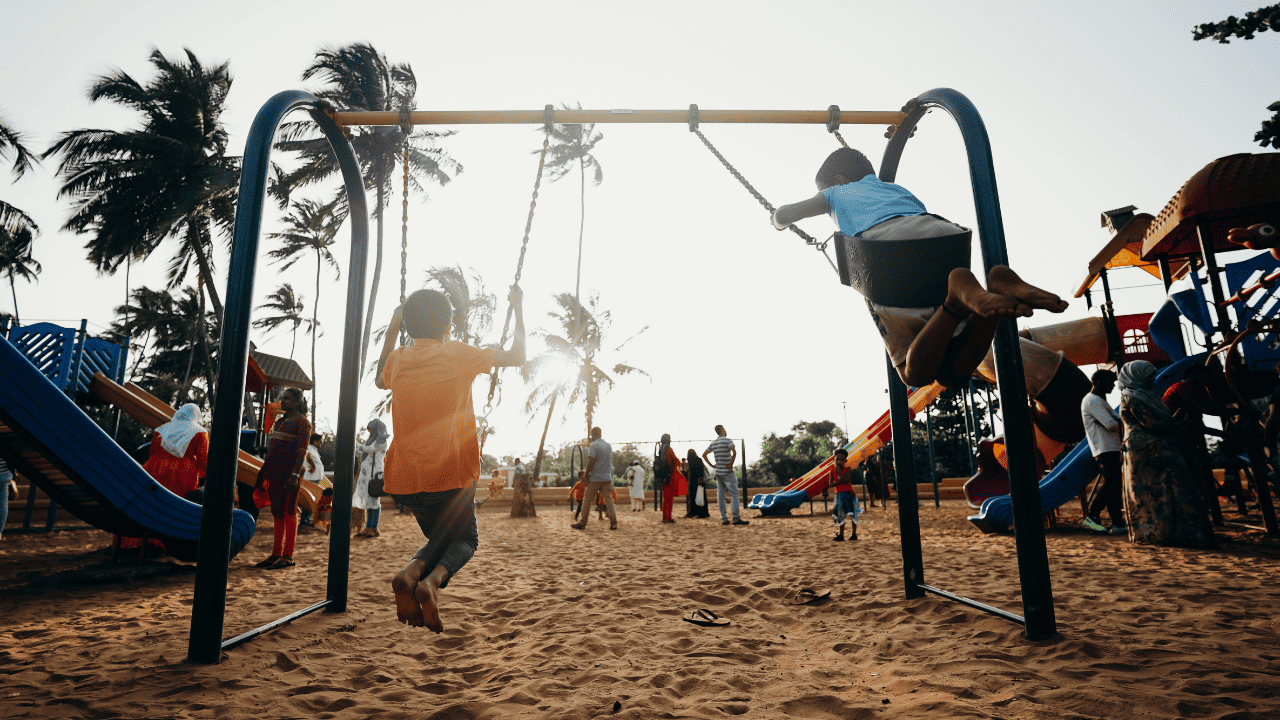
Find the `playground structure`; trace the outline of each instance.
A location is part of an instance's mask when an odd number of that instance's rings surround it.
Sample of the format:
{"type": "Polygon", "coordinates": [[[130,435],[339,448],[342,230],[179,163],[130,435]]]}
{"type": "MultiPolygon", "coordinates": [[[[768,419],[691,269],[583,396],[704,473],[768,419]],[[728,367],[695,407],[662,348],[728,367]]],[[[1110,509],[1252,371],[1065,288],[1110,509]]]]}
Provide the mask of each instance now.
{"type": "MultiPolygon", "coordinates": [[[[0,453],[21,474],[50,496],[52,502],[94,527],[127,537],[151,537],[160,540],[172,556],[184,561],[197,559],[202,508],[167,491],[69,399],[84,378],[81,373],[70,373],[66,391],[53,383],[8,340],[0,341],[0,453]]],[[[233,556],[254,536],[254,522],[249,514],[238,510],[230,519],[228,553],[233,556]]]]}
{"type": "MultiPolygon", "coordinates": [[[[700,110],[692,105],[688,111],[568,110],[463,112],[327,112],[316,97],[301,91],[280,92],[261,108],[251,128],[244,153],[219,358],[218,387],[243,387],[248,357],[248,333],[259,240],[273,137],[284,116],[295,110],[307,110],[335,154],[343,176],[350,212],[352,235],[340,381],[333,522],[340,527],[349,522],[360,361],[368,238],[368,209],[358,162],[341,126],[359,124],[398,125],[408,134],[416,124],[543,123],[548,135],[555,123],[686,123],[732,172],[732,168],[701,134],[700,122],[820,123],[837,136],[840,123],[890,124],[890,138],[879,173],[882,180],[893,182],[905,144],[929,109],[942,109],[957,122],[966,147],[985,268],[1008,262],[988,138],[980,116],[967,98],[951,89],[936,89],[914,98],[899,112],[847,112],[833,106],[825,112],[700,110]]],[[[1015,512],[1025,530],[1016,537],[1025,618],[925,584],[922,550],[909,442],[895,443],[896,464],[905,511],[901,515],[905,591],[910,599],[931,592],[1024,625],[1029,639],[1044,639],[1057,632],[1043,530],[1039,527],[1031,433],[1016,325],[1002,321],[994,339],[996,375],[1009,436],[1008,458],[1015,512]]],[[[331,533],[326,599],[236,638],[222,641],[236,456],[233,436],[240,414],[239,400],[221,392],[214,407],[206,499],[192,617],[188,660],[200,663],[218,663],[223,650],[271,628],[318,610],[346,611],[349,539],[346,533],[331,533]]],[[[886,357],[890,386],[892,437],[910,438],[906,389],[886,357]]],[[[528,240],[528,225],[517,271],[517,285],[528,240]]],[[[769,210],[769,206],[735,170],[736,175],[769,210]]]]}

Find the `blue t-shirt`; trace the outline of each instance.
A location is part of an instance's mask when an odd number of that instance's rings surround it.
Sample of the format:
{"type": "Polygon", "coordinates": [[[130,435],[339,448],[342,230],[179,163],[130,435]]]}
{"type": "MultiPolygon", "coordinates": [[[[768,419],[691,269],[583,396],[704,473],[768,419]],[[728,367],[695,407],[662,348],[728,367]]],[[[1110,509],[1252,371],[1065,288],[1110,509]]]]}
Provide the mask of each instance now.
{"type": "Polygon", "coordinates": [[[590,444],[587,454],[589,458],[595,458],[595,463],[588,479],[589,482],[612,482],[611,446],[602,439],[596,439],[590,444]]]}
{"type": "Polygon", "coordinates": [[[920,215],[927,212],[922,202],[904,188],[898,185],[881,181],[872,173],[858,181],[832,187],[822,191],[828,202],[828,210],[834,217],[841,233],[847,236],[854,236],[893,217],[920,215]]]}

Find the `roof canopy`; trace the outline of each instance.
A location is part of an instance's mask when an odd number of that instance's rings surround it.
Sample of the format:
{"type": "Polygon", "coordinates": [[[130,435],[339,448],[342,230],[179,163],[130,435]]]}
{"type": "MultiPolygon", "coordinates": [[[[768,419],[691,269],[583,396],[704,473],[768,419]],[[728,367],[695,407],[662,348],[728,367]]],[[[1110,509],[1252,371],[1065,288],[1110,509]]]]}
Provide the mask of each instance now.
{"type": "Polygon", "coordinates": [[[1280,153],[1230,155],[1211,162],[1188,180],[1153,221],[1142,240],[1141,260],[1153,261],[1161,257],[1183,257],[1200,253],[1197,225],[1203,223],[1209,232],[1215,251],[1240,250],[1244,247],[1228,242],[1226,236],[1229,230],[1258,223],[1280,221],[1280,153]]]}
{"type": "Polygon", "coordinates": [[[313,382],[295,361],[267,354],[251,349],[246,378],[246,390],[254,393],[263,391],[267,387],[291,387],[307,390],[313,389],[313,382]]]}

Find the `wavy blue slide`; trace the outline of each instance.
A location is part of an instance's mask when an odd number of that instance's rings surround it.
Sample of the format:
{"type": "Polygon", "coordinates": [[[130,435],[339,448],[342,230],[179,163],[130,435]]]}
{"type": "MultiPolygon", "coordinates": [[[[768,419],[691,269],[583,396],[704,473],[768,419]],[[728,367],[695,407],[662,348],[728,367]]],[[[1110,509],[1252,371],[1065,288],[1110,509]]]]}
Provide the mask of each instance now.
{"type": "MultiPolygon", "coordinates": [[[[1046,513],[1077,497],[1097,475],[1099,471],[1086,442],[1081,442],[1039,483],[1042,511],[1046,513]]],[[[1008,494],[989,498],[983,503],[979,513],[967,519],[984,533],[1006,532],[1013,523],[1011,498],[1008,494]]],[[[1204,362],[1205,354],[1200,354],[1178,361],[1157,373],[1154,385],[1155,392],[1161,394],[1176,381],[1181,379],[1185,368],[1190,364],[1204,362]]]]}
{"type": "MultiPolygon", "coordinates": [[[[73,515],[98,528],[127,537],[153,537],[163,542],[171,555],[180,560],[195,561],[197,553],[202,507],[175,495],[158,483],[28,360],[4,338],[0,341],[0,456],[73,515]]],[[[248,513],[237,509],[233,514],[230,556],[237,554],[255,534],[255,521],[248,513]]]]}

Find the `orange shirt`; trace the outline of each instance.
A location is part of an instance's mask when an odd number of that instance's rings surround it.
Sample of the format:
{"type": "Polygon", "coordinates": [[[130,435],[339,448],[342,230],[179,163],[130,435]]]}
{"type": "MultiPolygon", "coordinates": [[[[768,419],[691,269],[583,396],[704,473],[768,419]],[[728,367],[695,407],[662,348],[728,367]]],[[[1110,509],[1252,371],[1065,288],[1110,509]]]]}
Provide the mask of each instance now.
{"type": "Polygon", "coordinates": [[[454,340],[444,343],[431,339],[416,339],[415,345],[398,348],[390,353],[383,371],[384,382],[392,393],[392,415],[395,434],[384,460],[385,491],[396,494],[443,491],[470,486],[477,482],[481,471],[479,447],[472,397],[472,382],[477,375],[490,372],[494,363],[494,349],[479,349],[454,340]]]}

